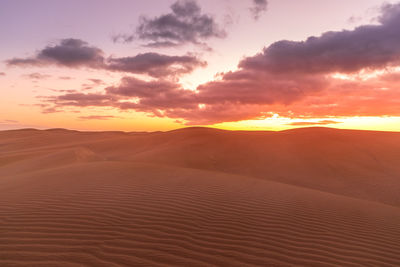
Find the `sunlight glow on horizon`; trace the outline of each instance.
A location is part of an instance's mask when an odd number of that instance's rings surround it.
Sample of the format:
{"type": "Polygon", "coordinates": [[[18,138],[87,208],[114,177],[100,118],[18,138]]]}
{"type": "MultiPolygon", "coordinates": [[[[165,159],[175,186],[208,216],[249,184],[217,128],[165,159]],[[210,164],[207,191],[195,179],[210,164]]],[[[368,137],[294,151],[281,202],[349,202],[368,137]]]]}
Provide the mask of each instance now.
{"type": "Polygon", "coordinates": [[[269,118],[262,120],[252,120],[218,124],[214,127],[229,130],[246,130],[255,131],[259,130],[278,131],[297,128],[312,127],[325,127],[341,129],[384,131],[393,131],[400,132],[400,117],[347,117],[329,118],[297,119],[284,118],[280,117],[278,118],[269,118]],[[328,120],[336,121],[338,123],[317,124],[319,122],[328,120]],[[289,125],[296,122],[302,123],[302,122],[310,124],[298,125],[289,125]]]}

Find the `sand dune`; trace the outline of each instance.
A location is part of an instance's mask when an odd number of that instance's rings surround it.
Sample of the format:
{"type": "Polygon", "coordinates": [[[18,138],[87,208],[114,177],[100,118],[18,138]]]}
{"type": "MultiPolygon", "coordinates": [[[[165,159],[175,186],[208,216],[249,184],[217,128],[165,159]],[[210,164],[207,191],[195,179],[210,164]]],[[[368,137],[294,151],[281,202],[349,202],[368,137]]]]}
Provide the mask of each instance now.
{"type": "Polygon", "coordinates": [[[90,133],[61,130],[24,130],[0,132],[0,266],[163,266],[168,265],[191,266],[400,266],[400,133],[337,130],[324,128],[313,128],[279,132],[233,132],[200,128],[191,128],[163,133],[90,133]]]}

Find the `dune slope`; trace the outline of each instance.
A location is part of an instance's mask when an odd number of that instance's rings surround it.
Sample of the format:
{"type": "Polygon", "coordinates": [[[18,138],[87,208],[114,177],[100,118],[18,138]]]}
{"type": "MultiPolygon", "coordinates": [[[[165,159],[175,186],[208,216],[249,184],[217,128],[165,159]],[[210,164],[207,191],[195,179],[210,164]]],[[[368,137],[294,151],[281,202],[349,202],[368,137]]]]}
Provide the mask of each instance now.
{"type": "Polygon", "coordinates": [[[164,133],[84,133],[60,130],[45,131],[27,130],[0,132],[0,266],[163,266],[167,265],[192,266],[400,266],[400,210],[398,204],[399,181],[398,150],[400,134],[323,129],[305,129],[277,133],[265,132],[231,132],[208,129],[187,129],[164,133]]]}

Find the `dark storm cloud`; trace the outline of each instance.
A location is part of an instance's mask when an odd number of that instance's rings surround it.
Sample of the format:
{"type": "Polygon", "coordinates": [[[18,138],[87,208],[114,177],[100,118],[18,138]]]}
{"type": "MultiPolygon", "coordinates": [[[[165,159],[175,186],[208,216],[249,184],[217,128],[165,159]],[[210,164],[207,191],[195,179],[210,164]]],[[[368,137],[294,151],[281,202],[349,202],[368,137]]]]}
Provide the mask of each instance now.
{"type": "Polygon", "coordinates": [[[257,20],[260,18],[261,14],[267,11],[267,8],[268,4],[267,0],[252,0],[253,5],[250,9],[252,15],[255,20],[257,20]]]}
{"type": "Polygon", "coordinates": [[[179,0],[170,6],[172,12],[153,18],[141,17],[139,25],[134,34],[120,35],[116,36],[113,40],[121,40],[125,42],[131,42],[136,39],[148,42],[146,45],[152,47],[167,47],[176,46],[188,43],[197,44],[203,44],[204,40],[214,37],[219,38],[223,38],[226,36],[226,32],[220,28],[211,15],[202,13],[201,10],[196,1],[192,0],[179,0]]]}
{"type": "Polygon", "coordinates": [[[55,65],[73,68],[83,67],[113,71],[140,74],[146,74],[154,77],[177,76],[189,73],[198,67],[205,67],[207,63],[194,56],[189,54],[182,56],[172,56],[155,53],[145,53],[130,57],[112,58],[105,58],[101,49],[93,46],[89,46],[86,42],[76,39],[63,39],[57,44],[52,46],[48,46],[38,52],[35,56],[28,58],[16,58],[8,60],[7,63],[10,66],[35,66],[42,67],[50,65],[55,65]]]}

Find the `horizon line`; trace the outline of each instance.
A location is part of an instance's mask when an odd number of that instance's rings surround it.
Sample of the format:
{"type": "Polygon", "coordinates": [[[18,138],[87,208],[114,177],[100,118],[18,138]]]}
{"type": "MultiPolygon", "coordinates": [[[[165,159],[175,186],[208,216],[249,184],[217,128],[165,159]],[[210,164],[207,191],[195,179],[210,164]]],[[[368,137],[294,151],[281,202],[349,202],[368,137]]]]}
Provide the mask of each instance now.
{"type": "Polygon", "coordinates": [[[43,129],[35,128],[20,128],[12,129],[0,130],[0,132],[25,131],[65,131],[87,133],[140,133],[164,133],[180,131],[185,130],[191,130],[200,129],[221,131],[228,132],[270,132],[275,133],[302,130],[322,129],[344,131],[372,132],[398,133],[400,133],[400,131],[380,130],[351,129],[349,128],[341,128],[322,126],[312,126],[298,127],[289,129],[275,130],[250,130],[252,129],[244,130],[237,130],[223,129],[215,127],[203,126],[190,126],[186,127],[178,128],[164,131],[160,130],[150,131],[134,131],[112,130],[80,130],[69,128],[41,128],[43,129]]]}

